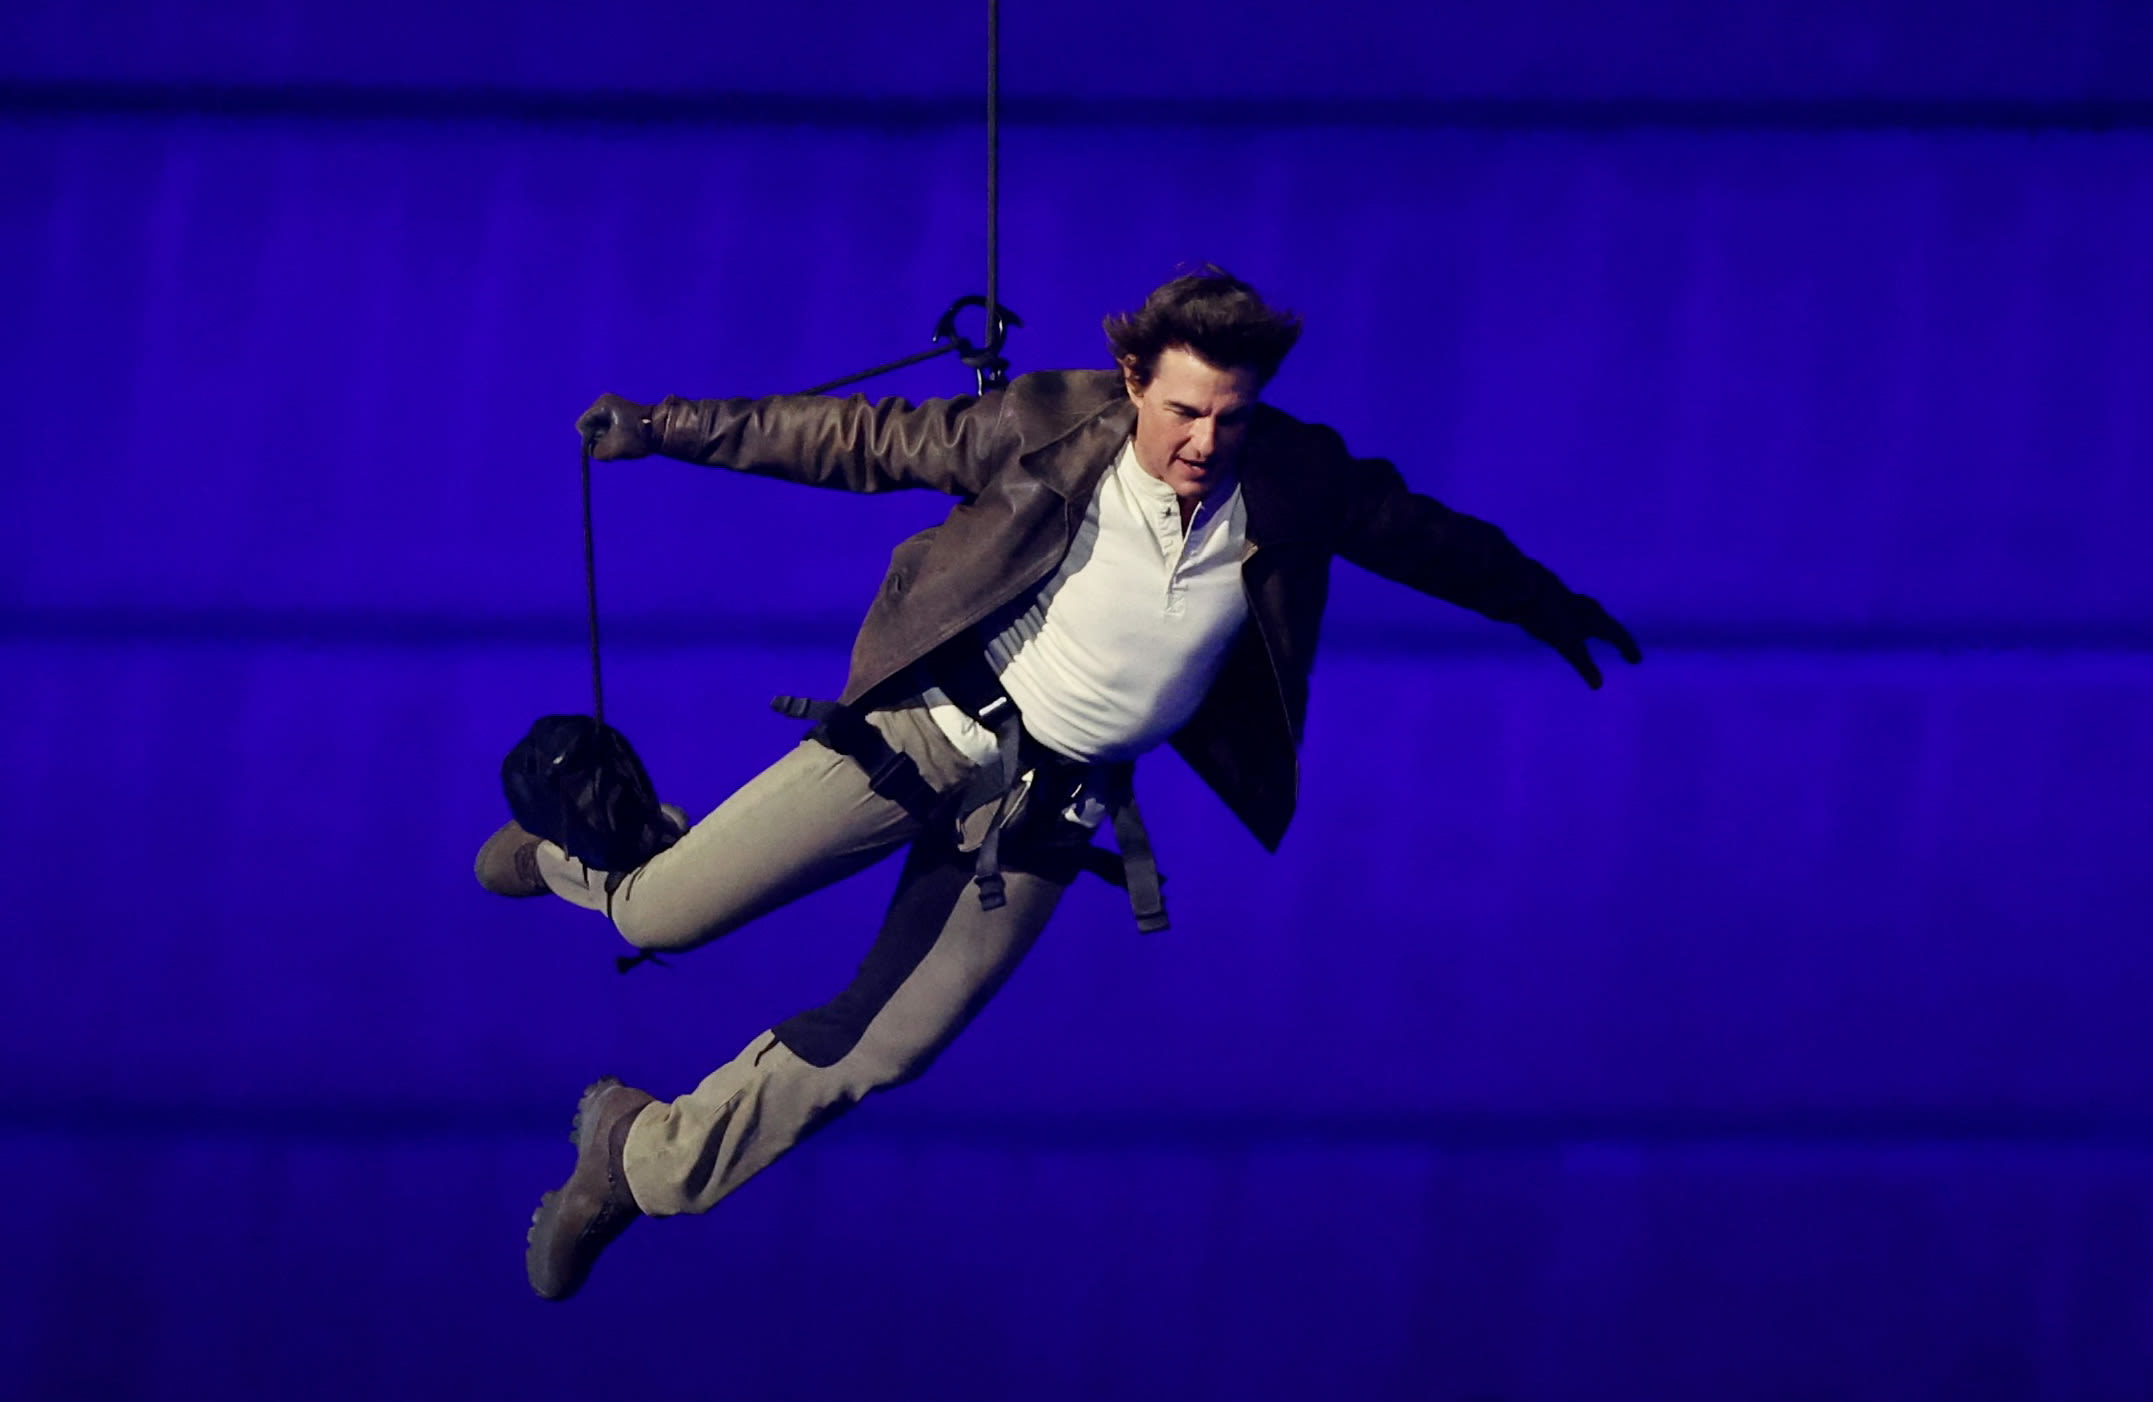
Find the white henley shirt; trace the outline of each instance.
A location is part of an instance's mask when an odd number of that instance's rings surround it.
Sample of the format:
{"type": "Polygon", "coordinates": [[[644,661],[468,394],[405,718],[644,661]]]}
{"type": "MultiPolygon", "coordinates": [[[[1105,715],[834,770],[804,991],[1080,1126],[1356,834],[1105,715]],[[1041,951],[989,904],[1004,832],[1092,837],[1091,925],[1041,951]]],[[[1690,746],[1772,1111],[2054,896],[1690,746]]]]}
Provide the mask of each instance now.
{"type": "MultiPolygon", "coordinates": [[[[1246,511],[1237,484],[1204,499],[1184,530],[1173,488],[1142,470],[1131,439],[1100,483],[1065,560],[1016,615],[989,621],[988,661],[1024,716],[1027,731],[1054,751],[1084,762],[1111,762],[1134,758],[1165,740],[1194,714],[1248,611],[1239,573],[1246,542],[1246,511]]],[[[933,689],[925,694],[931,715],[960,752],[983,767],[996,761],[995,736],[933,689]]]]}

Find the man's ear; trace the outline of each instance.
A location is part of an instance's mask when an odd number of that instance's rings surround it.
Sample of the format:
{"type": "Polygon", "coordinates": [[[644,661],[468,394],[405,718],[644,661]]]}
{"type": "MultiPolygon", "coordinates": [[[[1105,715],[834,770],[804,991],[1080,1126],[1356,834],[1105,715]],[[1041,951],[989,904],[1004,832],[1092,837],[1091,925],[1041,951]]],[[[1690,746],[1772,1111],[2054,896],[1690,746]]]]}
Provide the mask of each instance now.
{"type": "Polygon", "coordinates": [[[1118,364],[1123,376],[1124,386],[1132,402],[1138,400],[1144,387],[1138,382],[1136,357],[1132,355],[1119,356],[1118,364]]]}

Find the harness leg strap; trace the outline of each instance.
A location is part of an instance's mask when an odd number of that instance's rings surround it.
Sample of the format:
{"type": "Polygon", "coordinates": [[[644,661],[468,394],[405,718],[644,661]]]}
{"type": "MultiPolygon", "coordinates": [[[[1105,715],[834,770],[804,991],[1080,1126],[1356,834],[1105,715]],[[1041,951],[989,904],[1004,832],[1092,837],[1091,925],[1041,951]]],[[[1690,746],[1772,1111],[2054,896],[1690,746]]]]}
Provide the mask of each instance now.
{"type": "Polygon", "coordinates": [[[991,821],[979,847],[975,865],[975,878],[982,910],[995,910],[1007,903],[1000,865],[1000,841],[1018,785],[1021,742],[1023,733],[1021,717],[1012,703],[1003,705],[997,713],[990,712],[994,723],[1004,788],[991,821]]]}
{"type": "Polygon", "coordinates": [[[1163,882],[1143,820],[1132,793],[1119,794],[1110,812],[1116,842],[1122,857],[1122,864],[1131,906],[1139,931],[1146,934],[1168,929],[1169,923],[1163,900],[1163,882]]]}

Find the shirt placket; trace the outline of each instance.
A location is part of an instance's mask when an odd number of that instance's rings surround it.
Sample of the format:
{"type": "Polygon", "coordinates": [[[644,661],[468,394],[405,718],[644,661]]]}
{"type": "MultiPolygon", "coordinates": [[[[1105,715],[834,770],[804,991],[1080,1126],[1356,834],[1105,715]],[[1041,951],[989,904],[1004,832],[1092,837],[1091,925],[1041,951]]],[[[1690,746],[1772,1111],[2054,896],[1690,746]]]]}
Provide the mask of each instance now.
{"type": "Polygon", "coordinates": [[[1180,529],[1178,500],[1169,503],[1162,523],[1161,542],[1167,554],[1168,563],[1164,614],[1169,617],[1180,617],[1186,613],[1188,585],[1187,578],[1200,547],[1200,539],[1211,523],[1205,503],[1200,503],[1193,512],[1186,532],[1180,529]]]}

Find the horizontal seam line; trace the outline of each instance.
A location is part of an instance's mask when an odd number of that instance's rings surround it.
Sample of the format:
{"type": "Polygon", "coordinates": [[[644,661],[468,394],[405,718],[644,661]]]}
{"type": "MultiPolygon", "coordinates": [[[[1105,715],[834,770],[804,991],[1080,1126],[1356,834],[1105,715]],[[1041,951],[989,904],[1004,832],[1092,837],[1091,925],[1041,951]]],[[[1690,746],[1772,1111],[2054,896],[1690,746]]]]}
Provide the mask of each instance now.
{"type": "MultiPolygon", "coordinates": [[[[1534,1116],[1312,1117],[1302,1120],[1196,1118],[1175,1114],[1118,1116],[887,1111],[849,1123],[847,1138],[1040,1148],[1077,1151],[1140,1147],[1202,1148],[1331,1145],[1343,1148],[1423,1148],[1495,1151],[1595,1151],[1769,1146],[1855,1150],[1989,1147],[1993,1148],[2153,1152],[2153,1123],[2125,1117],[1935,1115],[1887,1116],[1534,1116]]],[[[0,1136],[177,1139],[254,1139],[380,1142],[552,1139],[569,1111],[567,1103],[534,1107],[430,1107],[414,1110],[357,1107],[293,1110],[111,1104],[19,1110],[0,1117],[0,1136]]]]}
{"type": "MultiPolygon", "coordinates": [[[[169,646],[208,648],[394,650],[557,648],[588,646],[582,618],[525,616],[489,617],[347,612],[305,613],[206,610],[165,612],[118,610],[18,610],[0,616],[0,645],[99,647],[169,646]]],[[[1647,654],[1733,654],[1912,655],[2020,653],[2153,657],[2153,624],[1913,624],[1889,627],[1822,624],[1631,623],[1647,654]]],[[[834,614],[817,616],[620,617],[602,623],[606,648],[621,652],[751,647],[790,651],[849,646],[859,626],[855,616],[834,614]]],[[[1538,647],[1508,624],[1464,622],[1438,625],[1344,619],[1329,624],[1323,635],[1322,656],[1520,656],[1538,647]]]]}
{"type": "MultiPolygon", "coordinates": [[[[218,119],[468,120],[552,124],[647,125],[765,125],[928,129],[976,127],[982,119],[978,97],[927,95],[872,97],[794,93],[672,93],[289,83],[19,81],[0,82],[0,112],[51,115],[182,115],[218,119]]],[[[2095,131],[2153,129],[2153,98],[1846,98],[1463,97],[1442,98],[1223,98],[1188,104],[1164,119],[1164,125],[1201,128],[1457,128],[1530,131],[1633,129],[1840,131],[1882,130],[2095,131]]],[[[1109,127],[1162,124],[1158,112],[1133,117],[1126,102],[1109,98],[1005,95],[1000,113],[1008,126],[1109,127]]]]}

